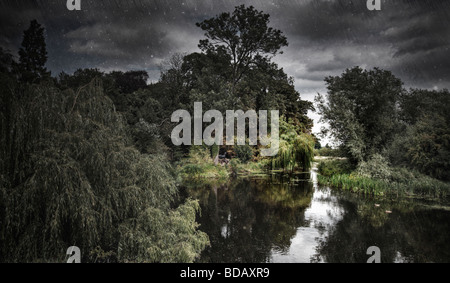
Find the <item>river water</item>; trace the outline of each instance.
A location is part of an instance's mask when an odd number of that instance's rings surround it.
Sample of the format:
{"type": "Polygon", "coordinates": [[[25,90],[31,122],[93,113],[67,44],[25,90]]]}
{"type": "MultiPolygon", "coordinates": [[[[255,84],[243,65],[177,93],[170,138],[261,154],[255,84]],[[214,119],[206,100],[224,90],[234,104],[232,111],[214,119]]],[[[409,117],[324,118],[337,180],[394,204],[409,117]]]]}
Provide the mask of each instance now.
{"type": "Polygon", "coordinates": [[[268,176],[235,179],[226,184],[214,185],[186,186],[182,194],[200,200],[201,212],[197,218],[201,230],[208,234],[211,244],[202,254],[198,262],[231,263],[263,263],[267,262],[282,263],[327,262],[366,262],[373,254],[367,254],[368,248],[374,246],[379,248],[382,262],[450,262],[450,210],[446,207],[435,203],[403,198],[386,199],[372,198],[319,186],[316,181],[316,174],[314,169],[311,173],[297,175],[288,179],[274,175],[268,176]]]}

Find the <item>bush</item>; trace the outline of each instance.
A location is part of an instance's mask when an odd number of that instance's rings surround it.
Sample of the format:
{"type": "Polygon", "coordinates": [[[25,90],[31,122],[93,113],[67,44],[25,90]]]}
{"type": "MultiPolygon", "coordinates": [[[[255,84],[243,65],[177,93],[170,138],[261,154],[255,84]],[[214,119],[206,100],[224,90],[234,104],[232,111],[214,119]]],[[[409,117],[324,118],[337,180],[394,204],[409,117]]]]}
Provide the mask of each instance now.
{"type": "Polygon", "coordinates": [[[249,161],[253,158],[253,147],[249,145],[245,144],[247,145],[238,145],[234,146],[234,151],[236,155],[236,156],[241,162],[245,163],[249,161]]]}
{"type": "Polygon", "coordinates": [[[331,160],[321,161],[318,166],[318,172],[323,176],[331,176],[337,174],[349,174],[352,170],[352,165],[345,159],[341,159],[343,160],[331,160]]]}
{"type": "Polygon", "coordinates": [[[187,164],[183,166],[181,172],[184,174],[191,175],[195,175],[200,174],[204,172],[204,166],[202,166],[198,164],[187,164]]]}
{"type": "Polygon", "coordinates": [[[449,122],[443,116],[435,114],[435,115],[424,116],[413,126],[408,130],[408,137],[411,139],[406,152],[406,156],[412,167],[426,174],[439,179],[450,181],[450,129],[449,122]]]}
{"type": "Polygon", "coordinates": [[[417,170],[423,173],[438,179],[446,181],[450,181],[450,117],[448,107],[450,100],[450,94],[448,90],[435,91],[423,90],[412,90],[402,96],[400,117],[404,122],[405,126],[403,131],[399,132],[395,137],[387,149],[387,154],[393,165],[405,167],[417,170]]]}
{"type": "Polygon", "coordinates": [[[387,161],[382,155],[378,154],[374,154],[368,161],[361,161],[358,165],[356,171],[357,174],[364,177],[377,179],[384,181],[389,181],[391,177],[392,171],[387,161]]]}
{"type": "Polygon", "coordinates": [[[315,149],[315,155],[318,156],[336,157],[344,156],[340,149],[335,149],[328,147],[323,147],[319,149],[315,149]]]}
{"type": "Polygon", "coordinates": [[[231,168],[232,174],[237,175],[239,171],[241,166],[241,162],[240,159],[236,158],[235,158],[231,160],[229,164],[231,168]]]}
{"type": "Polygon", "coordinates": [[[318,178],[319,185],[327,185],[358,193],[374,195],[395,194],[413,194],[417,196],[422,196],[436,198],[446,198],[450,193],[450,184],[420,173],[418,171],[405,168],[395,167],[389,167],[385,159],[379,156],[375,156],[372,159],[359,165],[357,169],[353,173],[350,164],[344,160],[337,160],[321,162],[318,168],[319,173],[318,178]]]}
{"type": "Polygon", "coordinates": [[[149,207],[134,221],[128,225],[122,225],[121,230],[121,241],[119,244],[119,257],[130,259],[134,262],[189,263],[194,261],[199,253],[209,244],[208,236],[204,233],[197,230],[199,225],[195,222],[196,214],[200,208],[198,202],[199,201],[189,200],[186,203],[171,211],[167,214],[157,209],[149,207]]]}
{"type": "Polygon", "coordinates": [[[407,168],[401,167],[393,167],[391,175],[391,186],[396,187],[397,190],[415,194],[439,198],[441,197],[445,197],[450,194],[450,183],[441,181],[421,173],[416,170],[412,170],[407,168]]]}
{"type": "Polygon", "coordinates": [[[225,178],[229,176],[228,167],[218,166],[215,165],[211,156],[211,149],[214,152],[218,152],[218,147],[214,146],[212,148],[205,145],[199,146],[191,146],[188,157],[182,160],[181,161],[178,170],[180,177],[184,180],[208,179],[211,178],[225,178]]]}
{"type": "Polygon", "coordinates": [[[212,159],[209,147],[205,145],[194,145],[190,148],[188,157],[185,161],[186,163],[197,164],[201,164],[212,163],[213,159],[212,159]]]}

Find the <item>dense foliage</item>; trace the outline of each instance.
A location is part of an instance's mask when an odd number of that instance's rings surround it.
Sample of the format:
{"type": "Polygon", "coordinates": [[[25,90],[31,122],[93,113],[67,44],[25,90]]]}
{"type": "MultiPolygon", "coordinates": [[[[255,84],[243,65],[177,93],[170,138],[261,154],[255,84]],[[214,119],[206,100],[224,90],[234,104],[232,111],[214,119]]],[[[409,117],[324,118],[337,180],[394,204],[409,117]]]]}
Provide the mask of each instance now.
{"type": "Polygon", "coordinates": [[[311,167],[314,154],[314,144],[315,142],[311,135],[308,135],[304,133],[296,126],[285,121],[284,116],[280,121],[280,141],[278,154],[272,158],[272,168],[274,169],[281,168],[291,172],[297,168],[304,171],[308,171],[311,167]]]}
{"type": "Polygon", "coordinates": [[[206,147],[174,146],[169,136],[174,126],[170,121],[171,114],[178,109],[192,110],[194,102],[202,102],[204,111],[211,109],[224,110],[278,110],[286,120],[282,123],[281,158],[259,163],[290,170],[299,167],[306,169],[310,168],[315,140],[311,136],[312,120],[307,117],[307,112],[313,109],[312,103],[301,100],[292,79],[271,60],[288,43],[281,31],[269,27],[269,16],[251,7],[237,6],[233,13],[224,13],[197,24],[205,33],[206,39],[200,41],[200,53],[176,54],[162,64],[160,81],[148,85],[149,76],[146,71],[139,70],[103,72],[96,68],[76,70],[73,74],[61,73],[56,77],[51,77],[45,66],[47,54],[43,27],[34,20],[25,32],[17,63],[8,52],[0,49],[0,199],[0,261],[64,261],[68,246],[80,246],[83,261],[156,262],[193,262],[208,243],[208,236],[199,230],[195,218],[199,208],[196,200],[176,201],[178,173],[182,176],[209,176],[213,178],[227,178],[239,163],[258,159],[259,150],[257,146],[206,147]],[[217,155],[225,150],[233,152],[237,158],[228,165],[217,165],[217,155]]]}
{"type": "Polygon", "coordinates": [[[329,90],[326,96],[319,95],[316,99],[319,111],[324,121],[330,124],[329,130],[332,136],[337,140],[344,155],[355,165],[360,165],[360,172],[364,172],[374,164],[385,163],[384,170],[380,166],[379,178],[384,179],[389,175],[388,169],[390,165],[409,168],[442,180],[450,180],[450,118],[448,110],[450,103],[450,92],[445,89],[440,91],[415,89],[407,90],[403,89],[402,82],[391,73],[377,68],[369,71],[356,67],[346,70],[341,76],[325,78],[329,90]]]}
{"type": "Polygon", "coordinates": [[[387,154],[394,165],[412,168],[436,178],[444,180],[450,181],[450,112],[447,110],[450,105],[450,92],[447,90],[435,91],[412,89],[401,98],[401,109],[400,116],[403,130],[398,133],[393,141],[388,148],[387,154]]]}
{"type": "Polygon", "coordinates": [[[377,68],[368,71],[357,67],[347,70],[340,76],[325,78],[328,88],[326,99],[320,95],[317,98],[319,111],[323,120],[329,123],[332,136],[336,138],[341,144],[347,157],[356,163],[366,159],[373,154],[382,151],[392,139],[398,127],[396,119],[396,108],[399,97],[402,92],[402,82],[391,73],[377,68]]]}
{"type": "Polygon", "coordinates": [[[111,254],[108,260],[129,261],[193,261],[208,241],[206,235],[196,230],[195,217],[197,206],[195,202],[188,202],[173,211],[170,206],[177,191],[173,171],[164,154],[146,155],[135,149],[126,132],[126,125],[121,115],[115,112],[112,101],[103,94],[100,80],[96,80],[80,88],[75,92],[70,89],[63,92],[53,87],[42,85],[16,87],[12,93],[9,89],[2,92],[2,97],[12,97],[8,106],[9,112],[2,116],[1,126],[2,138],[2,157],[1,161],[2,191],[1,205],[4,209],[1,220],[1,261],[51,261],[64,259],[66,248],[74,244],[81,248],[86,259],[91,260],[99,255],[89,253],[96,250],[111,254]],[[166,238],[169,234],[175,247],[180,243],[184,247],[163,253],[157,251],[165,248],[164,243],[153,239],[166,238]],[[148,251],[144,254],[128,252],[135,249],[148,251]],[[151,215],[154,222],[144,220],[151,215]],[[166,225],[152,225],[158,221],[166,225]]]}

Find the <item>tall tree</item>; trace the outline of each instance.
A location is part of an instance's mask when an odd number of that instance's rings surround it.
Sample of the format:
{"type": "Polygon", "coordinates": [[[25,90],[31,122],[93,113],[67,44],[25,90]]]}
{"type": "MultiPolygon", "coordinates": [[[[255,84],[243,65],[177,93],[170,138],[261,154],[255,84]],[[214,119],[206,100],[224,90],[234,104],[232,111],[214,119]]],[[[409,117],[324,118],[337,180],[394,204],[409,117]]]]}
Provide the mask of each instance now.
{"type": "Polygon", "coordinates": [[[197,26],[204,30],[207,38],[200,41],[199,47],[205,52],[209,51],[218,52],[223,49],[231,56],[233,69],[232,78],[233,88],[239,81],[250,65],[255,63],[257,58],[264,58],[268,59],[278,53],[281,53],[280,49],[288,44],[287,40],[281,31],[268,26],[269,22],[269,15],[256,10],[253,6],[247,7],[242,5],[236,7],[233,13],[223,13],[213,18],[209,19],[197,24],[197,26]]]}
{"type": "Polygon", "coordinates": [[[44,34],[44,28],[36,20],[32,20],[28,29],[24,31],[23,39],[19,53],[19,66],[21,73],[23,81],[31,83],[37,82],[43,78],[49,76],[50,74],[45,67],[47,60],[47,55],[45,39],[44,34]]]}
{"type": "Polygon", "coordinates": [[[345,71],[341,76],[329,77],[325,79],[328,90],[326,100],[321,94],[316,98],[318,109],[323,121],[328,122],[331,133],[341,144],[345,152],[352,161],[359,162],[384,149],[394,136],[398,129],[398,102],[403,90],[401,80],[395,77],[391,72],[375,68],[371,70],[363,70],[359,66],[345,71]]]}

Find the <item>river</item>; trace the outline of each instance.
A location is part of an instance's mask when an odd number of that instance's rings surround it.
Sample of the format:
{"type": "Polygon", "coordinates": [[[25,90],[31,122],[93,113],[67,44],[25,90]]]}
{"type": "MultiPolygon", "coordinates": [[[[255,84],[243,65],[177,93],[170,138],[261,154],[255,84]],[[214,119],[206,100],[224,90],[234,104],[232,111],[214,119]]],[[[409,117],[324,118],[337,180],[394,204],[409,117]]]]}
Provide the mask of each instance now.
{"type": "Polygon", "coordinates": [[[299,174],[285,179],[276,175],[234,179],[225,184],[186,186],[182,191],[182,195],[200,200],[201,212],[196,219],[200,225],[199,229],[209,234],[211,244],[202,254],[198,262],[231,263],[260,263],[351,262],[366,262],[372,255],[367,253],[368,248],[373,246],[378,247],[381,255],[381,262],[450,262],[450,211],[447,207],[428,201],[403,198],[373,198],[320,186],[316,182],[316,172],[314,168],[311,173],[299,174]]]}

